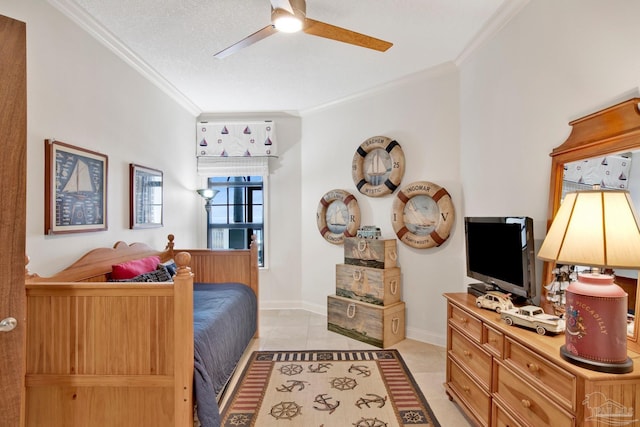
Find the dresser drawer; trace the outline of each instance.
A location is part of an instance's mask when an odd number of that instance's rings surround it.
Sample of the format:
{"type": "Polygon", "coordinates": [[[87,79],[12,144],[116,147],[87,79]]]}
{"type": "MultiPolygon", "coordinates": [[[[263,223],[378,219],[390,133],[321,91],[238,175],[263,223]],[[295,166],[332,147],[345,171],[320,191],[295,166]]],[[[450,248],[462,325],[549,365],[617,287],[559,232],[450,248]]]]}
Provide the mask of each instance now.
{"type": "Polygon", "coordinates": [[[466,369],[473,374],[473,375],[483,387],[488,392],[491,384],[491,379],[492,359],[491,355],[475,344],[460,332],[453,328],[450,328],[449,347],[448,351],[450,356],[466,369]]]}
{"type": "Polygon", "coordinates": [[[480,421],[483,426],[488,426],[491,407],[491,399],[488,393],[486,392],[468,376],[464,370],[450,357],[447,358],[449,376],[448,381],[449,386],[463,402],[464,406],[480,421]]]}
{"type": "Polygon", "coordinates": [[[481,344],[482,334],[482,323],[481,321],[465,311],[452,304],[449,304],[448,316],[449,322],[461,330],[465,331],[476,343],[481,344]]]}
{"type": "Polygon", "coordinates": [[[546,397],[541,394],[538,390],[546,391],[546,389],[531,383],[501,363],[496,361],[494,382],[495,380],[494,394],[498,400],[502,402],[515,414],[533,426],[574,427],[575,423],[574,417],[552,402],[546,397]]]}
{"type": "Polygon", "coordinates": [[[492,420],[491,427],[521,427],[521,424],[514,420],[508,413],[503,410],[501,406],[494,401],[492,405],[492,420]]]}
{"type": "Polygon", "coordinates": [[[505,362],[521,373],[529,384],[537,388],[546,390],[550,398],[563,406],[572,412],[576,410],[576,404],[575,400],[576,392],[576,377],[570,373],[542,358],[525,347],[512,340],[507,337],[505,348],[505,362]]]}
{"type": "Polygon", "coordinates": [[[491,353],[497,357],[502,358],[503,354],[504,342],[504,335],[500,332],[484,324],[483,326],[484,334],[484,348],[491,353]]]}

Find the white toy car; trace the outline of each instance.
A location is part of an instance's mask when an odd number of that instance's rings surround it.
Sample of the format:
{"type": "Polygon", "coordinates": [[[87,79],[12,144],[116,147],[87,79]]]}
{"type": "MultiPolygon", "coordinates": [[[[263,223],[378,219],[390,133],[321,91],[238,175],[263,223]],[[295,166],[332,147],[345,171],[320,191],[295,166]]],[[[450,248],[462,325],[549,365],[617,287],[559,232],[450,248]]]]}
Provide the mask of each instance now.
{"type": "Polygon", "coordinates": [[[495,291],[490,291],[476,298],[476,303],[477,307],[486,309],[493,310],[497,313],[500,313],[504,310],[511,309],[514,307],[510,298],[510,294],[506,294],[501,292],[495,291]]]}
{"type": "Polygon", "coordinates": [[[537,334],[544,335],[548,332],[559,334],[565,330],[565,320],[557,316],[545,313],[540,307],[529,305],[521,307],[502,311],[501,318],[509,325],[517,325],[536,330],[537,334]]]}

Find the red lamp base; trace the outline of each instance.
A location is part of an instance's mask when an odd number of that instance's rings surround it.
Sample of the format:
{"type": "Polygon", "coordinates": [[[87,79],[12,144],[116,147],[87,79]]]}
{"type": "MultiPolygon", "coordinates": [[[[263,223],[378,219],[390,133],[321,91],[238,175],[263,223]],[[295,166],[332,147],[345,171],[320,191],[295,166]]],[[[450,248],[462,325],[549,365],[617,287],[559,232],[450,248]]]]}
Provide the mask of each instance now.
{"type": "Polygon", "coordinates": [[[633,371],[633,362],[628,356],[625,362],[619,363],[601,362],[592,360],[573,354],[566,350],[565,345],[560,347],[560,354],[562,358],[578,366],[595,371],[608,373],[619,374],[629,373],[633,371]]]}

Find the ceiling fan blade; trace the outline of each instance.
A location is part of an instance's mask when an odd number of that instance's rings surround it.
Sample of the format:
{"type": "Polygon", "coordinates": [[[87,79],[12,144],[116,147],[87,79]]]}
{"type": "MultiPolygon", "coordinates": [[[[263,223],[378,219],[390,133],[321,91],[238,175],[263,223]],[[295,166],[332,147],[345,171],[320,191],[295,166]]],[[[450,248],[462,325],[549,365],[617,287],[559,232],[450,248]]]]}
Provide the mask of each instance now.
{"type": "Polygon", "coordinates": [[[294,13],[293,8],[289,0],[271,0],[271,4],[273,9],[281,9],[285,10],[293,15],[294,13]]]}
{"type": "Polygon", "coordinates": [[[238,42],[232,45],[213,55],[216,58],[221,59],[226,57],[265,38],[269,36],[278,32],[273,25],[269,24],[269,25],[259,30],[238,42]]]}
{"type": "Polygon", "coordinates": [[[389,49],[393,44],[389,42],[349,30],[319,21],[308,18],[306,18],[303,31],[308,34],[338,41],[363,47],[383,52],[389,49]]]}

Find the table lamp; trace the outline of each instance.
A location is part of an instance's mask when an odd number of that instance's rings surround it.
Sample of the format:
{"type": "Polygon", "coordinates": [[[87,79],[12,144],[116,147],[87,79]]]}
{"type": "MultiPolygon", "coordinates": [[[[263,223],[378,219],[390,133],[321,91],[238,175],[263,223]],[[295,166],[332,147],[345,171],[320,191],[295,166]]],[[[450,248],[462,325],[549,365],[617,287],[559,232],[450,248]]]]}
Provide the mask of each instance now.
{"type": "Polygon", "coordinates": [[[627,355],[627,294],[615,283],[612,275],[600,274],[600,268],[640,269],[640,231],[637,217],[628,191],[616,190],[595,190],[568,193],[555,216],[538,254],[540,259],[557,263],[592,267],[591,272],[578,274],[578,280],[570,284],[566,291],[565,319],[566,323],[565,343],[560,350],[561,356],[566,360],[579,366],[596,371],[612,373],[626,373],[633,370],[633,362],[627,355]]]}

